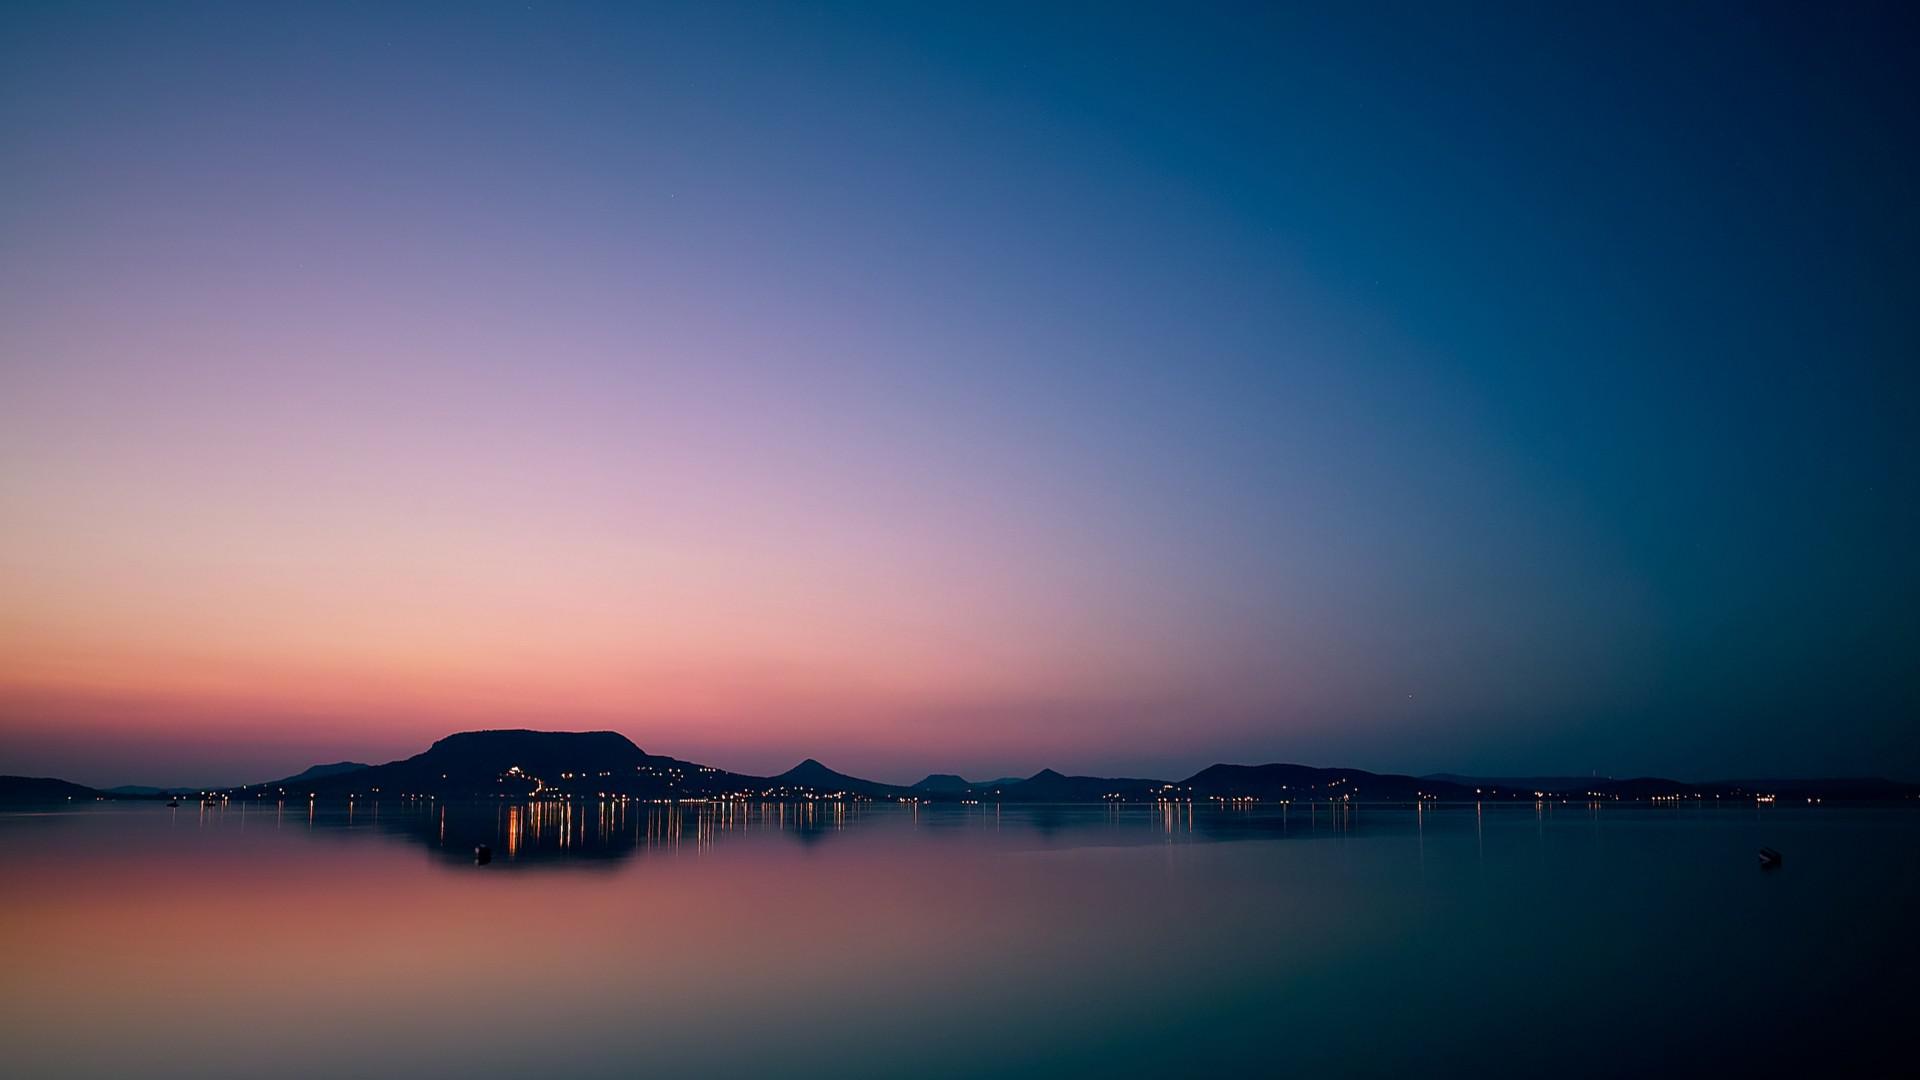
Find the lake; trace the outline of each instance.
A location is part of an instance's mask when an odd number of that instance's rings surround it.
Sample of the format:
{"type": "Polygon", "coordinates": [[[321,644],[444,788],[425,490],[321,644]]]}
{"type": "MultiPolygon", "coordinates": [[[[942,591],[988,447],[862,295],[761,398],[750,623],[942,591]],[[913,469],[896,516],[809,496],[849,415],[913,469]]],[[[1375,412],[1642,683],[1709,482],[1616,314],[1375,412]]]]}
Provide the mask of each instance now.
{"type": "Polygon", "coordinates": [[[0,815],[0,1048],[8,1076],[786,1076],[1601,1075],[1625,1072],[1874,1072],[1908,1056],[1920,981],[1913,914],[1920,897],[1920,812],[1901,808],[1585,805],[1280,807],[771,805],[461,804],[403,800],[351,805],[102,803],[0,815]],[[1763,843],[1785,853],[1782,867],[1762,871],[1754,854],[1763,843]]]}

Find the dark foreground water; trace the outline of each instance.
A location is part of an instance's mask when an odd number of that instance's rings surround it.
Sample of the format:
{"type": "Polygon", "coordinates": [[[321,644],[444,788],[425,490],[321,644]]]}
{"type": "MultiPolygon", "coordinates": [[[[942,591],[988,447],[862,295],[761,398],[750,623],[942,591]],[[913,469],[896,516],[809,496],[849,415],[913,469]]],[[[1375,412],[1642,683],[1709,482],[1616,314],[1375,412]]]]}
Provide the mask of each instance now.
{"type": "Polygon", "coordinates": [[[48,814],[0,813],[0,1072],[10,1076],[731,1076],[1346,1075],[1897,1074],[1913,1064],[1920,968],[1914,923],[1920,892],[1920,813],[1910,809],[1526,807],[1287,809],[777,807],[458,806],[388,802],[333,806],[101,804],[48,814]],[[1780,870],[1758,869],[1761,843],[1786,853],[1780,870]],[[472,846],[493,844],[493,864],[474,866],[472,846]]]}

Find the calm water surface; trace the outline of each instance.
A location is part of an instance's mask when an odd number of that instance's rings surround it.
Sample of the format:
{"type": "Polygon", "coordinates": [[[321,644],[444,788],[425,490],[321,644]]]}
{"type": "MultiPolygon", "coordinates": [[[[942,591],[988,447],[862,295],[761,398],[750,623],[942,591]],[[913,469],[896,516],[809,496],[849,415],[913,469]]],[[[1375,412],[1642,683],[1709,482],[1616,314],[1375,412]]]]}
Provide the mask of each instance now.
{"type": "Polygon", "coordinates": [[[387,803],[333,806],[101,804],[47,813],[0,813],[0,1071],[16,1076],[756,1075],[781,1076],[1292,1075],[1608,1075],[1628,1070],[1775,1073],[1805,1068],[1887,1075],[1887,1062],[1910,1058],[1920,974],[1913,918],[1920,891],[1920,812],[1896,808],[1361,807],[1355,811],[857,806],[690,808],[387,803]],[[1763,873],[1753,855],[1762,843],[1785,852],[1785,866],[1763,873]],[[478,841],[494,845],[492,865],[473,865],[478,841]]]}

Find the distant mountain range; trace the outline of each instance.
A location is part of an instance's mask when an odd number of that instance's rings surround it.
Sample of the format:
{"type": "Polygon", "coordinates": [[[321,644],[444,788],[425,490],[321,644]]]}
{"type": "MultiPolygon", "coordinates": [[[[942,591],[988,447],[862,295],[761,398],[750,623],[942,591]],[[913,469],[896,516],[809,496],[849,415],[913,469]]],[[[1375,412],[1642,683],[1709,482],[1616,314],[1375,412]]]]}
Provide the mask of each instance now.
{"type": "MultiPolygon", "coordinates": [[[[811,758],[778,775],[761,777],[647,753],[619,733],[488,730],[450,734],[415,756],[377,766],[347,761],[315,766],[283,779],[220,790],[225,797],[435,797],[710,799],[793,800],[854,799],[944,802],[1071,803],[1176,801],[1215,802],[1354,802],[1595,800],[1618,801],[1744,800],[1811,801],[1880,801],[1920,799],[1920,785],[1875,778],[1731,780],[1700,784],[1657,778],[1411,776],[1280,763],[1257,765],[1216,764],[1181,780],[1068,776],[1047,768],[1029,777],[972,782],[953,774],[935,774],[907,787],[844,775],[811,758]]],[[[99,790],[50,778],[0,777],[0,803],[21,804],[116,798],[152,798],[181,793],[180,789],[129,787],[99,790]]]]}

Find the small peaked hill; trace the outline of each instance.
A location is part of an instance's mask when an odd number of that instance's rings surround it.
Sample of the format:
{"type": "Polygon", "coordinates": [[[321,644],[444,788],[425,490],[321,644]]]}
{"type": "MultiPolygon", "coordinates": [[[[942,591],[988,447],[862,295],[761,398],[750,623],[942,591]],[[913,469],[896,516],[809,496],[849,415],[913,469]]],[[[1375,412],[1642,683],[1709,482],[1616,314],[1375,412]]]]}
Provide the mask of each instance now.
{"type": "Polygon", "coordinates": [[[981,787],[982,794],[1010,802],[1099,802],[1117,799],[1136,801],[1150,797],[1165,785],[1161,781],[1137,778],[1108,778],[1084,776],[1068,776],[1047,767],[1023,781],[981,787]]]}
{"type": "Polygon", "coordinates": [[[855,777],[835,771],[813,758],[808,758],[787,771],[768,779],[767,783],[775,789],[786,788],[802,793],[828,794],[836,792],[846,792],[867,795],[894,795],[906,790],[896,786],[855,777]]]}

